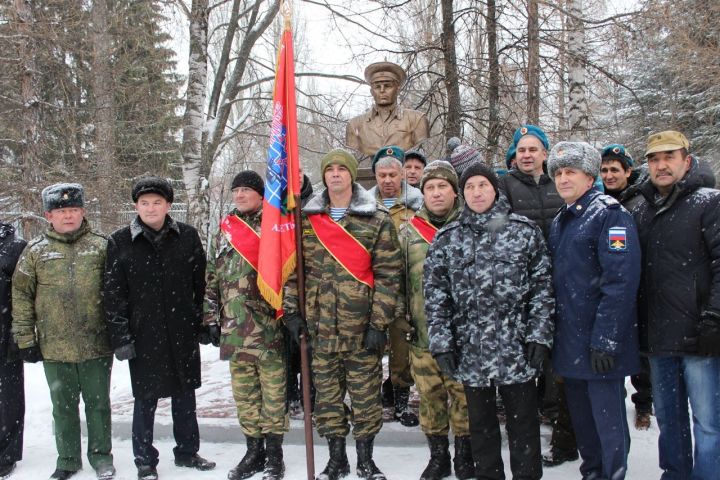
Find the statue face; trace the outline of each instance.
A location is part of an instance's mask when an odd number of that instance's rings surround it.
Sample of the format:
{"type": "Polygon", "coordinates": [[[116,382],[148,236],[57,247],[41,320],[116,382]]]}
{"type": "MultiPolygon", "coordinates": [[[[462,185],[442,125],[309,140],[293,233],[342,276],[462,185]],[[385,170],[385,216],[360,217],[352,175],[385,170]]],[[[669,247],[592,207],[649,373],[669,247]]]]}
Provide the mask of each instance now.
{"type": "Polygon", "coordinates": [[[396,104],[399,90],[397,81],[383,79],[371,82],[371,93],[376,105],[382,107],[388,107],[396,104]]]}

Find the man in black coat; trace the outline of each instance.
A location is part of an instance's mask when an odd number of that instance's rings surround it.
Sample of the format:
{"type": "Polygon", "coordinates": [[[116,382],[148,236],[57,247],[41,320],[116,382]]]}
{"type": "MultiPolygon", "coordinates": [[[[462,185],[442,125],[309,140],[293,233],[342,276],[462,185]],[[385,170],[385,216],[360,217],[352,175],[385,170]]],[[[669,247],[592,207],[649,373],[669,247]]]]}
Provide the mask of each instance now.
{"type": "Polygon", "coordinates": [[[104,302],[115,355],[120,360],[129,360],[133,394],[135,398],[132,433],[133,451],[139,479],[157,479],[158,451],[152,446],[154,417],[158,398],[171,397],[174,436],[177,444],[174,451],[176,465],[204,470],[211,470],[216,465],[199,456],[199,432],[196,414],[195,389],[201,385],[199,341],[210,343],[209,333],[202,327],[202,310],[205,287],[205,254],[197,231],[189,225],[175,221],[168,214],[173,198],[173,189],[166,180],[156,177],[143,177],[133,186],[132,196],[138,215],[129,226],[118,230],[109,237],[105,277],[104,302]]]}
{"type": "Polygon", "coordinates": [[[5,478],[14,470],[17,461],[22,459],[25,404],[24,395],[24,377],[23,364],[13,351],[16,347],[13,343],[11,332],[11,281],[14,270],[20,256],[27,242],[16,237],[15,230],[11,225],[0,222],[0,478],[5,478]]]}

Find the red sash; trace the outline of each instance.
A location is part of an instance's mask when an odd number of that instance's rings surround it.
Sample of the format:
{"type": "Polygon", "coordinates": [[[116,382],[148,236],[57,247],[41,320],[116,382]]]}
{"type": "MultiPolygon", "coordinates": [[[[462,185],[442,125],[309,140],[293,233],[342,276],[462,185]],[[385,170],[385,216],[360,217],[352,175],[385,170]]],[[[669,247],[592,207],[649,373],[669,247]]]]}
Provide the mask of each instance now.
{"type": "Polygon", "coordinates": [[[417,216],[413,216],[410,220],[410,223],[421,237],[429,244],[431,244],[438,229],[431,224],[425,220],[417,216]]]}
{"type": "Polygon", "coordinates": [[[257,271],[258,266],[260,239],[260,235],[248,224],[236,215],[228,215],[223,220],[220,227],[229,242],[238,253],[257,271]]]}
{"type": "Polygon", "coordinates": [[[307,215],[309,220],[320,242],[339,264],[358,281],[374,289],[374,276],[372,270],[372,257],[366,248],[346,230],[325,213],[307,215]]]}

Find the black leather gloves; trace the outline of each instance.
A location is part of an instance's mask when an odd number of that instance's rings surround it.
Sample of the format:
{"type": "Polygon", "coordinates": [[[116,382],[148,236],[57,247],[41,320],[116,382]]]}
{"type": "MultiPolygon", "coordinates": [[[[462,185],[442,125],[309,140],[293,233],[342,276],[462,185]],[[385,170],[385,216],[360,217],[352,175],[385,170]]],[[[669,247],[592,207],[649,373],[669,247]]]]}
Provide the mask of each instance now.
{"type": "Polygon", "coordinates": [[[365,334],[363,345],[366,350],[379,353],[383,352],[385,346],[387,341],[385,332],[377,330],[371,326],[368,329],[365,334]]]}
{"type": "Polygon", "coordinates": [[[198,336],[198,342],[204,345],[212,344],[213,346],[218,347],[220,346],[221,329],[219,325],[215,324],[210,324],[198,336]]]}
{"type": "Polygon", "coordinates": [[[591,366],[594,374],[604,374],[610,372],[614,367],[614,358],[611,354],[604,352],[593,350],[591,350],[591,366]]]}
{"type": "Polygon", "coordinates": [[[19,349],[18,355],[21,360],[28,363],[36,363],[43,360],[43,357],[39,346],[36,345],[28,348],[19,349]]]}
{"type": "Polygon", "coordinates": [[[715,357],[720,356],[720,314],[714,311],[707,310],[701,313],[701,320],[699,325],[698,348],[698,354],[705,356],[711,356],[715,357]]]}
{"type": "Polygon", "coordinates": [[[136,357],[136,353],[134,343],[129,343],[115,349],[115,357],[120,361],[132,359],[136,357]]]}
{"type": "Polygon", "coordinates": [[[550,349],[545,345],[534,342],[527,342],[527,359],[530,366],[536,369],[542,369],[543,363],[549,356],[550,349]]]}
{"type": "Polygon", "coordinates": [[[292,340],[298,345],[300,345],[301,340],[300,338],[303,333],[307,339],[308,333],[307,328],[305,323],[298,314],[293,314],[291,315],[287,315],[283,317],[286,327],[289,333],[292,340]]]}
{"type": "Polygon", "coordinates": [[[444,374],[448,376],[452,376],[456,372],[457,368],[457,363],[456,358],[454,353],[450,352],[445,352],[439,353],[433,356],[438,365],[440,369],[444,374]]]}

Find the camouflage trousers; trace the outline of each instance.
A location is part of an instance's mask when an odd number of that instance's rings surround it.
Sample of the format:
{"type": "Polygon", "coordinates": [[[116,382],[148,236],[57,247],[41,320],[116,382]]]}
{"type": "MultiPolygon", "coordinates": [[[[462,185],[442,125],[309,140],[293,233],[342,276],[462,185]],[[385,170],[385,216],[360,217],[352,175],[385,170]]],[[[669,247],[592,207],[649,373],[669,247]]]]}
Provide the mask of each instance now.
{"type": "Polygon", "coordinates": [[[415,385],[420,397],[420,404],[419,408],[421,429],[427,435],[448,435],[450,425],[455,436],[464,436],[469,435],[468,413],[466,398],[463,385],[451,379],[442,373],[429,351],[412,347],[410,353],[412,375],[415,380],[415,385]]]}
{"type": "Polygon", "coordinates": [[[390,324],[388,329],[390,345],[389,354],[389,368],[391,381],[394,387],[410,387],[413,383],[413,379],[410,369],[410,361],[409,357],[410,343],[407,339],[406,334],[412,330],[407,320],[402,320],[397,320],[390,324]]]}
{"type": "Polygon", "coordinates": [[[380,430],[382,425],[382,406],[380,392],[382,375],[381,355],[362,349],[350,352],[322,353],[314,350],[312,359],[313,379],[316,391],[314,415],[318,433],[324,437],[345,437],[349,432],[349,421],[353,422],[353,438],[362,438],[375,436],[380,430]],[[346,393],[349,393],[352,409],[348,408],[344,402],[346,393]]]}
{"type": "Polygon", "coordinates": [[[233,394],[236,405],[238,417],[242,431],[246,436],[258,438],[268,433],[281,434],[288,430],[289,421],[286,404],[286,363],[283,353],[271,350],[263,353],[254,360],[233,360],[229,361],[233,394]]]}

